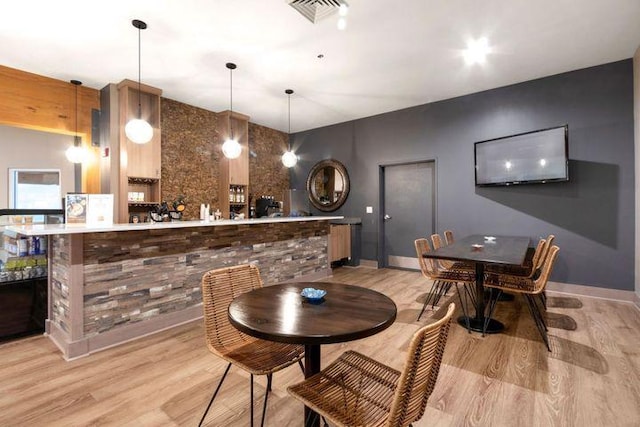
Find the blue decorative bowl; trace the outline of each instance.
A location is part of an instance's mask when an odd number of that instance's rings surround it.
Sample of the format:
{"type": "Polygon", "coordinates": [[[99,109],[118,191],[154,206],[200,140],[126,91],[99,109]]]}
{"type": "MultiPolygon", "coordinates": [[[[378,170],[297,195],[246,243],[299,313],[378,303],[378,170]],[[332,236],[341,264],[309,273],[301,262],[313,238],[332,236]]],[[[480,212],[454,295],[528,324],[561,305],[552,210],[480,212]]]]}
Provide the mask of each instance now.
{"type": "Polygon", "coordinates": [[[309,303],[314,304],[318,304],[322,302],[327,292],[325,290],[312,288],[304,288],[300,293],[309,303]]]}

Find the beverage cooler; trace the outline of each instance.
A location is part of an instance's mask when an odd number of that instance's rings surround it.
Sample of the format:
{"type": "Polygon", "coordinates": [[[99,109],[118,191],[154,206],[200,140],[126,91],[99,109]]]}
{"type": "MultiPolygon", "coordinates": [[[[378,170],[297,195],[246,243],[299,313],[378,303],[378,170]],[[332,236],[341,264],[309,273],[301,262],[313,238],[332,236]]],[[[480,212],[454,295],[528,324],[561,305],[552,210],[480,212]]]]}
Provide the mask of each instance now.
{"type": "Polygon", "coordinates": [[[47,316],[48,269],[47,260],[47,240],[45,236],[27,238],[6,230],[7,225],[23,225],[57,223],[64,223],[64,214],[62,210],[16,209],[0,209],[0,342],[19,337],[43,332],[45,320],[47,316]]]}

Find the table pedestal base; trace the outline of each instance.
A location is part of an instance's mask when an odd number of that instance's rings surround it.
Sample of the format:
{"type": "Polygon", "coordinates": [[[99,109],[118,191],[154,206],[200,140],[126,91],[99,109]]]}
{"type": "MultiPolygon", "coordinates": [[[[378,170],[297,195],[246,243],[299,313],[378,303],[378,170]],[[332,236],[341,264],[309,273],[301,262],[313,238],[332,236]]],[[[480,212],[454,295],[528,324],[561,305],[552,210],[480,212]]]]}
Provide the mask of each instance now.
{"type": "MultiPolygon", "coordinates": [[[[321,367],[321,362],[320,345],[311,345],[307,344],[305,347],[305,378],[309,378],[319,372],[321,367]]],[[[320,427],[320,416],[307,406],[305,406],[304,411],[305,427],[320,427]]]]}
{"type": "MultiPolygon", "coordinates": [[[[479,319],[474,317],[472,318],[464,316],[460,316],[457,320],[459,324],[466,328],[467,326],[473,331],[479,332],[483,332],[483,330],[485,319],[483,318],[479,319]]],[[[504,329],[504,325],[500,322],[494,319],[489,319],[489,323],[485,332],[489,334],[498,333],[502,332],[504,329]]]]}

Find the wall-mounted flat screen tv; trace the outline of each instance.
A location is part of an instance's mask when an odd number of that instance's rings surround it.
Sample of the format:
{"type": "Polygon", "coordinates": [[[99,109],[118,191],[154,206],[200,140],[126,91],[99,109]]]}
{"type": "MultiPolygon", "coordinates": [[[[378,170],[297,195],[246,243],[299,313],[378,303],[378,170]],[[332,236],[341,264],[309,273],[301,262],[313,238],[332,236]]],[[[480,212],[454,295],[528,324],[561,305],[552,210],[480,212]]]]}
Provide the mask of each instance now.
{"type": "Polygon", "coordinates": [[[569,181],[568,160],[568,125],[540,130],[478,142],[474,143],[475,173],[475,185],[480,186],[490,186],[569,181]]]}

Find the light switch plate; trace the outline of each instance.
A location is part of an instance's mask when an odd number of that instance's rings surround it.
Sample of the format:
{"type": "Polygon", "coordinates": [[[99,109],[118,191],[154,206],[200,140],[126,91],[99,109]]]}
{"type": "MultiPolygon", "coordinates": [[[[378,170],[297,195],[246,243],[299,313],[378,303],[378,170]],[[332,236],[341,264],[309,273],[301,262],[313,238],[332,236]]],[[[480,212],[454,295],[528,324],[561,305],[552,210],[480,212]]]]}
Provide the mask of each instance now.
{"type": "Polygon", "coordinates": [[[366,213],[370,214],[373,213],[373,207],[371,206],[367,206],[366,209],[366,213]]]}

